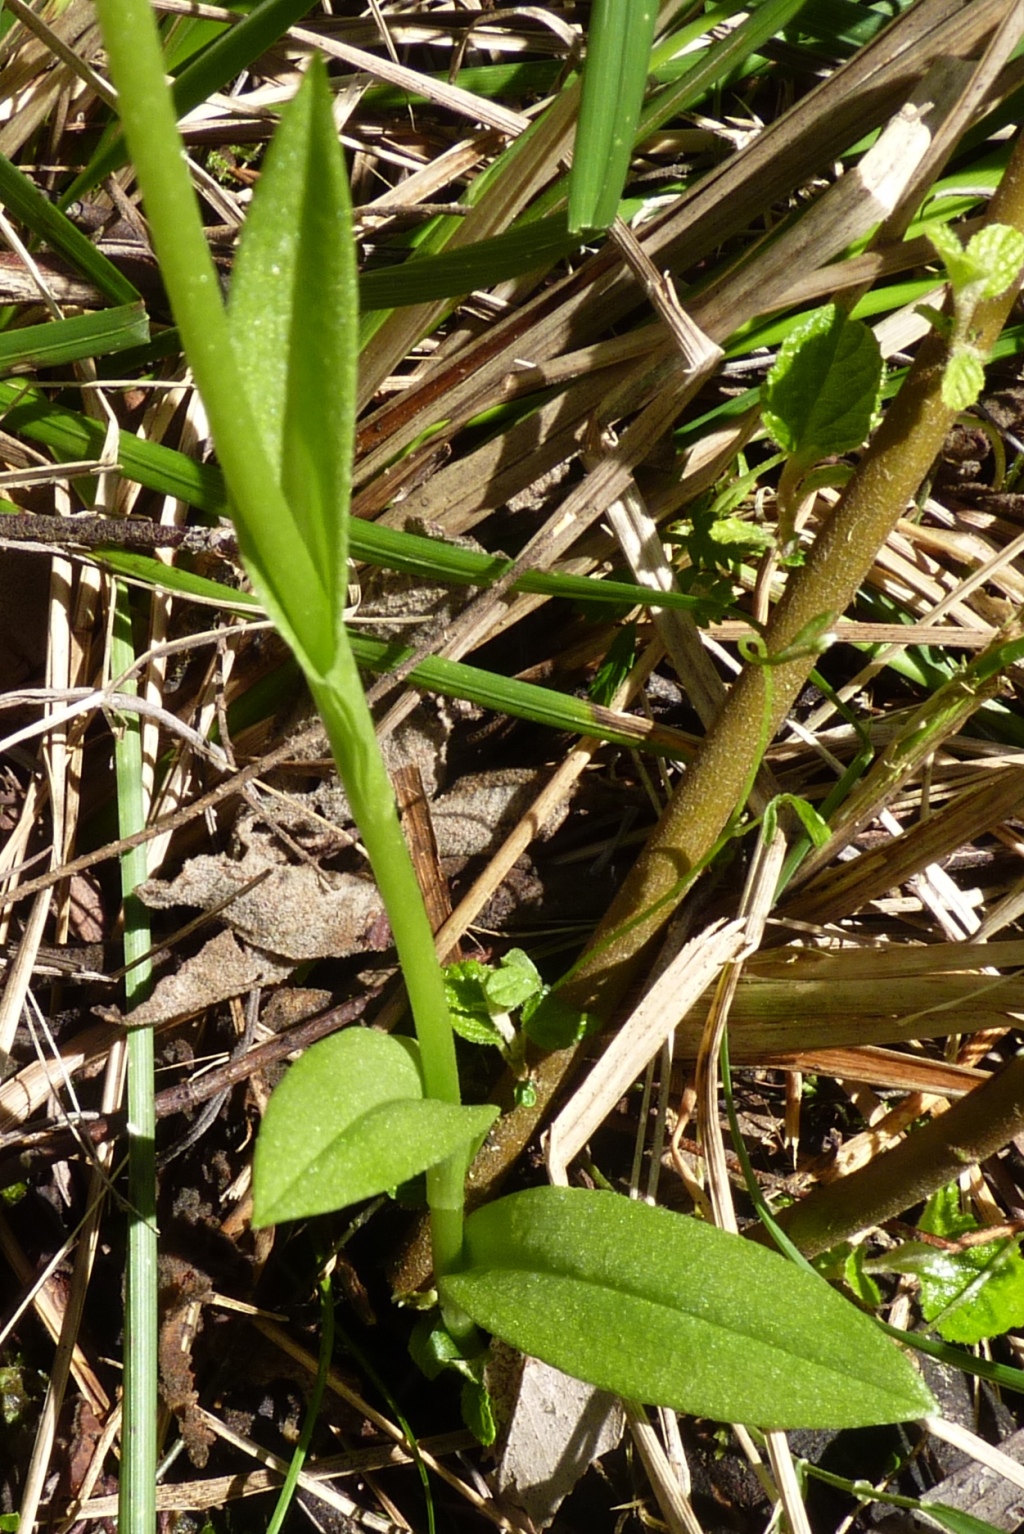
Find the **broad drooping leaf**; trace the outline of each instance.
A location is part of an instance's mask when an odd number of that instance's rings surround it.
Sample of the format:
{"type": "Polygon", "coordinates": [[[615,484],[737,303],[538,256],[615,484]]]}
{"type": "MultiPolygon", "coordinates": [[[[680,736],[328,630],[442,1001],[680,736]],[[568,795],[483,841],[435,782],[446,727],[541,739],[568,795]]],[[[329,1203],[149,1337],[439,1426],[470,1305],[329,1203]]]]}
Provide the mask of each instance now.
{"type": "MultiPolygon", "coordinates": [[[[921,1312],[947,1342],[973,1344],[1024,1325],[1024,1260],[1019,1253],[1017,1239],[1003,1239],[950,1251],[929,1247],[920,1252],[916,1270],[920,1278],[921,1312]]],[[[938,1191],[928,1202],[920,1223],[922,1231],[952,1239],[979,1228],[976,1220],[961,1211],[958,1187],[953,1183],[938,1191]]]]}
{"type": "Polygon", "coordinates": [[[808,466],[826,456],[845,453],[861,445],[869,434],[879,402],[883,361],[873,332],[863,322],[851,320],[833,303],[812,313],[788,334],[762,388],[763,422],[768,432],[786,452],[808,466]]]}
{"type": "Polygon", "coordinates": [[[434,1165],[486,1133],[498,1111],[489,1105],[460,1107],[424,1097],[416,1044],[367,1029],[351,1028],[313,1045],[290,1069],[270,1098],[254,1156],[254,1225],[259,1226],[328,1212],[389,1190],[434,1165]]]}
{"type": "Polygon", "coordinates": [[[466,1271],[444,1276],[440,1286],[443,1299],[460,1307],[485,1329],[561,1370],[624,1396],[720,1420],[747,1422],[766,1428],[852,1426],[914,1418],[935,1411],[932,1396],[906,1357],[862,1314],[824,1283],[764,1248],[699,1222],[611,1194],[574,1189],[542,1188],[511,1195],[476,1211],[467,1222],[466,1271]]]}

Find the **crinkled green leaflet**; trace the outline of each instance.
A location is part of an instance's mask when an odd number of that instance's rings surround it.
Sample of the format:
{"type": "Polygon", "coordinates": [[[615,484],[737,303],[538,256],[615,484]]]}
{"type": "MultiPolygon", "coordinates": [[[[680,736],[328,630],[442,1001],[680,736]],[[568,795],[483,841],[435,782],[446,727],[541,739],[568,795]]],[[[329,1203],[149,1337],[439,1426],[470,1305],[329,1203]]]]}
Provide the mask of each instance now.
{"type": "Polygon", "coordinates": [[[935,1411],[933,1398],[907,1358],[883,1336],[873,1322],[820,1280],[766,1249],[702,1223],[611,1194],[575,1189],[542,1188],[511,1195],[477,1211],[467,1220],[465,1269],[443,1277],[440,1290],[486,1328],[527,1353],[624,1396],[723,1421],[745,1421],[765,1428],[854,1426],[914,1418],[935,1411]]]}
{"type": "Polygon", "coordinates": [[[259,1226],[326,1213],[392,1189],[459,1150],[482,1138],[499,1111],[487,1105],[461,1107],[425,1098],[417,1047],[412,1041],[354,1027],[319,1042],[294,1063],[271,1097],[261,1126],[254,1159],[254,1225],[259,1226]]]}
{"type": "Polygon", "coordinates": [[[872,331],[861,321],[850,320],[834,303],[813,312],[789,331],[762,389],[763,417],[766,429],[785,451],[804,464],[859,447],[869,434],[878,405],[882,366],[879,348],[872,331]]]}

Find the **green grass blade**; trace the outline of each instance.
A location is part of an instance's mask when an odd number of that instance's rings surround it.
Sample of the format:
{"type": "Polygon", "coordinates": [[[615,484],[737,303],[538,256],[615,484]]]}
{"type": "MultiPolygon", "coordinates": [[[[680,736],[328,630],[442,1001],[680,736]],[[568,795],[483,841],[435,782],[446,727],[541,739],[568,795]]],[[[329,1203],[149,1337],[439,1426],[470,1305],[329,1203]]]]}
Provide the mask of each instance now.
{"type": "MultiPolygon", "coordinates": [[[[492,584],[507,571],[510,561],[372,524],[353,524],[352,554],[372,566],[420,575],[429,580],[484,587],[492,584]]],[[[529,571],[514,582],[511,590],[594,604],[619,606],[665,607],[718,618],[724,612],[720,607],[679,592],[658,592],[623,582],[552,572],[529,571]]],[[[91,552],[111,570],[154,587],[238,606],[258,606],[257,598],[216,581],[194,575],[182,568],[167,566],[151,557],[114,547],[99,546],[91,552]]],[[[728,609],[729,614],[738,618],[745,616],[737,610],[728,609]]]]}
{"type": "Polygon", "coordinates": [[[26,225],[35,235],[64,256],[82,276],[93,283],[113,304],[132,304],[140,301],[140,294],[112,263],[70,220],[58,207],[51,203],[17,167],[0,154],[0,202],[12,216],[26,225]]]}
{"type": "Polygon", "coordinates": [[[657,0],[596,0],[592,10],[569,194],[568,228],[574,233],[607,228],[615,217],[627,174],[644,94],[657,15],[657,0]]]}
{"type": "MultiPolygon", "coordinates": [[[[123,1465],[120,1486],[119,1527],[123,1534],[151,1534],[156,1525],[155,1494],[158,1413],[157,1388],[158,1373],[157,1254],[154,1075],[155,1047],[153,1029],[141,1028],[130,1031],[127,1047],[128,1167],[128,1243],[124,1340],[123,1465]]],[[[148,876],[148,848],[140,845],[121,857],[121,884],[125,915],[124,942],[126,1010],[145,998],[151,978],[149,913],[133,892],[148,876]]],[[[120,836],[128,837],[146,826],[140,716],[129,716],[115,735],[115,762],[120,836]]],[[[117,594],[110,660],[116,676],[135,663],[128,593],[122,586],[117,594]]]]}
{"type": "Polygon", "coordinates": [[[139,302],[5,332],[0,335],[0,371],[8,372],[17,367],[42,368],[121,351],[148,342],[149,324],[144,306],[139,302]]]}
{"type": "MultiPolygon", "coordinates": [[[[663,728],[650,733],[640,720],[634,728],[621,725],[616,715],[577,697],[440,657],[426,657],[411,670],[407,679],[410,686],[475,703],[486,709],[526,719],[563,732],[593,736],[606,741],[678,759],[689,755],[689,741],[681,733],[663,728]]],[[[101,563],[127,578],[204,600],[218,600],[238,608],[256,603],[256,599],[193,574],[125,550],[94,550],[101,563]]],[[[408,648],[378,641],[351,629],[347,637],[357,663],[368,670],[384,675],[402,664],[411,654],[408,648]]]]}
{"type": "Polygon", "coordinates": [[[439,299],[457,297],[553,264],[579,246],[579,237],[568,232],[564,214],[522,224],[504,234],[436,255],[414,257],[398,267],[361,274],[359,282],[360,305],[364,312],[414,305],[439,299]]]}
{"type": "Polygon", "coordinates": [[[296,1445],[266,1534],[279,1534],[291,1505],[303,1466],[306,1460],[323,1401],[333,1356],[335,1333],[335,1309],[331,1277],[332,1268],[320,1276],[318,1287],[320,1299],[320,1340],[315,1380],[307,1402],[301,1433],[296,1445]]]}
{"type": "MultiPolygon", "coordinates": [[[[653,732],[648,739],[640,720],[635,730],[619,726],[611,712],[572,696],[433,655],[416,664],[407,679],[411,686],[476,703],[483,708],[531,720],[554,729],[593,736],[613,743],[646,749],[674,758],[682,758],[690,749],[684,737],[673,731],[653,732]]],[[[350,646],[359,664],[379,673],[391,672],[407,660],[411,652],[405,647],[390,645],[350,631],[350,646]]]]}
{"type": "Polygon", "coordinates": [[[283,117],[267,156],[235,262],[229,311],[232,345],[266,449],[301,538],[327,589],[336,627],[342,623],[346,586],[347,532],[354,431],[357,346],[356,268],[347,177],[332,117],[330,96],[322,63],[315,58],[302,88],[283,117]]]}
{"type": "Polygon", "coordinates": [[[766,0],[737,27],[699,56],[681,77],[650,100],[640,113],[637,137],[642,138],[697,103],[713,86],[724,79],[732,69],[788,25],[805,4],[807,0],[766,0]]]}

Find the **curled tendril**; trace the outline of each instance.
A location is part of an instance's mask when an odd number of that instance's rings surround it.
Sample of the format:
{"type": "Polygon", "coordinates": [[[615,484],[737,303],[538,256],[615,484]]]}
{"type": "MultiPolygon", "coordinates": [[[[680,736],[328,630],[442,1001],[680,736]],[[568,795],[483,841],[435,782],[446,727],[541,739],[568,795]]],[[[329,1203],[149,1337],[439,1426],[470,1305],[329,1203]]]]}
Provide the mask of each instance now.
{"type": "Polygon", "coordinates": [[[790,643],[777,652],[769,653],[764,639],[759,635],[738,639],[738,650],[746,663],[763,667],[775,667],[809,656],[820,654],[834,643],[838,637],[833,628],[837,617],[834,613],[821,614],[804,626],[790,643]]]}

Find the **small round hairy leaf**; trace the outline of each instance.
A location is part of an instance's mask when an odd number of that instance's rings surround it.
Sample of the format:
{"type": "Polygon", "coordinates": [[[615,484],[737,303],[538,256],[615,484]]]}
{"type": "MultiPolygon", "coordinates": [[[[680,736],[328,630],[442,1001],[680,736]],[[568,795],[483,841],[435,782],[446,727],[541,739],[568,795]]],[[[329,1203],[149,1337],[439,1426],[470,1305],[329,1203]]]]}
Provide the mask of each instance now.
{"type": "Polygon", "coordinates": [[[978,231],[968,242],[967,255],[977,266],[981,274],[979,298],[984,299],[995,298],[1004,292],[1019,275],[1024,261],[1024,234],[1012,227],[1000,224],[991,224],[978,231]]]}
{"type": "Polygon", "coordinates": [[[862,321],[852,321],[833,303],[813,312],[788,334],[762,388],[763,421],[768,434],[787,452],[809,465],[824,457],[844,453],[860,446],[869,435],[879,402],[883,361],[873,332],[862,321]]]}
{"type": "Polygon", "coordinates": [[[822,1281],[752,1242],[684,1217],[609,1193],[563,1188],[539,1188],[506,1197],[473,1213],[467,1222],[466,1269],[440,1280],[441,1295],[500,1338],[562,1370],[620,1395],[702,1416],[772,1428],[857,1426],[914,1418],[936,1410],[930,1393],[908,1360],[869,1319],[822,1281]]]}
{"type": "Polygon", "coordinates": [[[271,1097],[258,1137],[254,1160],[254,1227],[325,1213],[387,1191],[446,1158],[488,1130],[498,1110],[488,1105],[464,1107],[424,1098],[415,1044],[367,1029],[351,1028],[313,1045],[290,1069],[271,1097]]]}
{"type": "Polygon", "coordinates": [[[947,407],[961,412],[970,408],[978,399],[984,385],[984,367],[976,350],[968,346],[961,346],[954,350],[948,361],[942,377],[941,392],[943,402],[947,407]]]}

